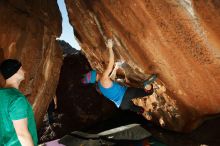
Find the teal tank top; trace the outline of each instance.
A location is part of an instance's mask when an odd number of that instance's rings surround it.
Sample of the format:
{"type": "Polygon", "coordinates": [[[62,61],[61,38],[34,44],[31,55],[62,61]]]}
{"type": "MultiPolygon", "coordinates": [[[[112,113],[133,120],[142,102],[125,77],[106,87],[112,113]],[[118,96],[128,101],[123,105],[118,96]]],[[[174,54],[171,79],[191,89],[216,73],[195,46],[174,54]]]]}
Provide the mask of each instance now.
{"type": "Polygon", "coordinates": [[[118,83],[113,81],[112,86],[108,88],[104,88],[101,84],[99,80],[98,84],[98,88],[99,86],[100,91],[105,97],[114,102],[117,107],[119,108],[121,104],[123,97],[127,89],[127,87],[125,86],[123,86],[118,83]]]}

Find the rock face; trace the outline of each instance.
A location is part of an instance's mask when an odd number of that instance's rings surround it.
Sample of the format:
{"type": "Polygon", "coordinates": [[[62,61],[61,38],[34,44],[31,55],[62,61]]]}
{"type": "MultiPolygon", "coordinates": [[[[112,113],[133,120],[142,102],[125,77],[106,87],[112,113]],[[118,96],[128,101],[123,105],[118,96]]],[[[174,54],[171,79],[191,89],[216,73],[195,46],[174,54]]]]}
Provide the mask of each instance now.
{"type": "MultiPolygon", "coordinates": [[[[35,0],[31,1],[19,0],[15,1],[9,0],[0,0],[0,21],[1,25],[0,30],[0,61],[7,58],[15,58],[21,60],[23,66],[26,71],[26,79],[24,83],[21,88],[23,92],[28,98],[33,105],[34,110],[37,124],[39,125],[44,115],[48,105],[55,93],[56,88],[59,76],[60,69],[62,61],[62,53],[56,41],[56,37],[60,36],[61,32],[61,16],[56,1],[35,0]]],[[[1,80],[1,85],[3,85],[3,80],[1,80]]]]}
{"type": "Polygon", "coordinates": [[[108,52],[104,44],[107,38],[113,38],[115,43],[114,50],[116,56],[116,60],[123,63],[122,69],[132,86],[140,86],[143,82],[150,74],[155,73],[159,74],[159,79],[154,83],[155,91],[155,95],[148,97],[148,101],[143,102],[133,101],[137,104],[144,106],[146,111],[144,116],[148,119],[160,124],[166,128],[177,131],[189,131],[195,128],[209,115],[220,113],[220,45],[219,41],[220,37],[220,2],[216,0],[205,1],[181,0],[174,1],[166,0],[140,0],[136,1],[130,0],[105,0],[100,1],[88,0],[77,0],[73,2],[72,0],[65,0],[70,20],[75,29],[75,33],[86,56],[92,67],[102,72],[108,61],[108,52]]]}

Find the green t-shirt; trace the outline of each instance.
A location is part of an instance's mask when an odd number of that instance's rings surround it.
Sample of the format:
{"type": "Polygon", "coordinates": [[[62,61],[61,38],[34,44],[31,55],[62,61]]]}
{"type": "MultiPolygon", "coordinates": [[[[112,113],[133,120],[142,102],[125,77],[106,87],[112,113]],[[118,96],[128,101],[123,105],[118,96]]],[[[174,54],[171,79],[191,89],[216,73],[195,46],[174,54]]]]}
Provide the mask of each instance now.
{"type": "Polygon", "coordinates": [[[21,145],[18,139],[13,125],[12,120],[17,120],[27,118],[28,120],[28,128],[34,142],[34,145],[37,146],[37,140],[38,142],[37,136],[36,125],[32,108],[30,104],[27,100],[25,96],[18,90],[14,88],[3,88],[1,89],[0,90],[0,146],[21,146],[21,145]]]}

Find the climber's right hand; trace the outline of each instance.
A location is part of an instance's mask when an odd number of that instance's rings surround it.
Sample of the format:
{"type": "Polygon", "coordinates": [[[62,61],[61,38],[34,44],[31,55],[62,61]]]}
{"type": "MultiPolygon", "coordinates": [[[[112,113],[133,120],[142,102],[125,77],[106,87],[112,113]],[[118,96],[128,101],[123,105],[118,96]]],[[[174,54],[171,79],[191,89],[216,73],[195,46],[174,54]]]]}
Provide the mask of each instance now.
{"type": "Polygon", "coordinates": [[[106,46],[111,49],[112,49],[113,45],[113,40],[112,39],[108,39],[106,43],[106,46]]]}

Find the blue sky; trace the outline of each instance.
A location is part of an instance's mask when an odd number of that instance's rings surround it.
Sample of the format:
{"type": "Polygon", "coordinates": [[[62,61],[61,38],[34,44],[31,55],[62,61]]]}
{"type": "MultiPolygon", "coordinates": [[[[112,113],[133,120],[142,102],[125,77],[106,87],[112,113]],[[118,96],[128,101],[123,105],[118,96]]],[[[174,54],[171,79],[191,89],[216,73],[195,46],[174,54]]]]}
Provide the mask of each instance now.
{"type": "Polygon", "coordinates": [[[66,7],[64,1],[65,0],[57,0],[59,7],[60,10],[62,15],[62,33],[60,37],[57,39],[64,40],[69,43],[72,47],[78,50],[82,49],[81,48],[76,40],[73,32],[73,28],[69,23],[69,19],[67,13],[66,7]]]}

